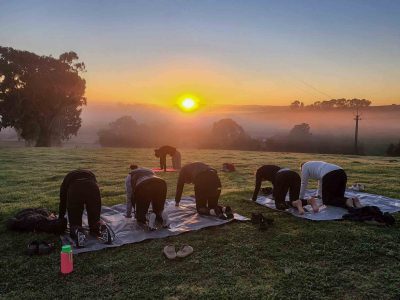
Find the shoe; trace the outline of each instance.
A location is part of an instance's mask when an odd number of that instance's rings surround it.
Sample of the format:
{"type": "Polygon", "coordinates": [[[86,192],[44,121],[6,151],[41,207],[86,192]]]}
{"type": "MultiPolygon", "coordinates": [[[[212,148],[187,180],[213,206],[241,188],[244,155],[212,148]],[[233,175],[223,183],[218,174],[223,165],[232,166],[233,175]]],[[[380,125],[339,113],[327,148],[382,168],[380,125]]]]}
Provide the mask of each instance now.
{"type": "Polygon", "coordinates": [[[169,228],[169,227],[171,223],[170,218],[169,220],[168,213],[165,211],[163,211],[162,216],[162,227],[165,228],[169,228]]]}
{"type": "Polygon", "coordinates": [[[184,245],[176,254],[176,257],[183,258],[188,256],[193,253],[193,247],[192,247],[188,245],[184,245]]]}
{"type": "Polygon", "coordinates": [[[104,224],[100,225],[100,226],[98,239],[106,244],[112,244],[113,240],[112,233],[111,235],[111,231],[109,228],[106,224],[104,224]]]}
{"type": "Polygon", "coordinates": [[[152,231],[157,229],[156,224],[156,214],[154,213],[150,213],[149,217],[148,218],[148,227],[150,231],[152,231]]]}
{"type": "Polygon", "coordinates": [[[165,256],[169,259],[175,259],[177,255],[175,248],[176,247],[172,245],[168,245],[164,247],[163,252],[165,256]]]}
{"type": "Polygon", "coordinates": [[[76,247],[79,248],[85,247],[86,242],[86,238],[87,239],[84,231],[83,228],[79,227],[78,226],[73,232],[71,236],[74,239],[76,247]]]}
{"type": "Polygon", "coordinates": [[[225,211],[225,212],[227,219],[233,219],[234,217],[233,211],[232,210],[230,206],[226,206],[225,211]]]}
{"type": "Polygon", "coordinates": [[[222,220],[226,220],[227,218],[223,213],[221,207],[218,206],[214,208],[214,210],[216,214],[217,217],[222,220]]]}

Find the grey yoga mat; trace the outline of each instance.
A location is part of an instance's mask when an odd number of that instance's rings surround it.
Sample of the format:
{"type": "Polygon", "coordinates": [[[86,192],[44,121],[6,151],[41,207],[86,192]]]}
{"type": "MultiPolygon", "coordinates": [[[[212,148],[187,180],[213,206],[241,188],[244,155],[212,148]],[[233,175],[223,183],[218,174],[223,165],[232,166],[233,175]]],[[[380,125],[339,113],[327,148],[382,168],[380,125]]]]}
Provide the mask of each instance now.
{"type": "MultiPolygon", "coordinates": [[[[230,222],[234,220],[222,220],[211,216],[202,216],[197,213],[194,198],[186,197],[181,200],[179,207],[175,207],[175,200],[167,200],[165,206],[165,210],[168,214],[171,222],[170,228],[160,229],[153,231],[145,230],[138,226],[134,218],[127,218],[124,216],[126,209],[125,204],[120,204],[110,207],[102,206],[101,215],[101,219],[107,223],[115,233],[115,239],[112,245],[107,245],[89,236],[85,248],[77,248],[73,247],[73,253],[75,254],[99,250],[106,248],[118,247],[125,244],[141,242],[142,240],[163,238],[180,234],[185,232],[197,230],[208,227],[222,225],[230,222]]],[[[69,244],[74,245],[74,243],[67,233],[61,237],[63,244],[69,244]]],[[[247,221],[247,218],[235,213],[235,220],[242,221],[247,221]]],[[[83,225],[87,227],[87,218],[86,211],[84,211],[83,220],[83,225]]]]}
{"type": "MultiPolygon", "coordinates": [[[[346,190],[345,196],[350,197],[357,196],[360,200],[361,204],[365,206],[368,205],[373,205],[378,207],[384,212],[394,213],[400,211],[400,200],[378,195],[370,194],[362,192],[351,190],[346,190]]],[[[316,221],[335,220],[342,219],[343,215],[347,213],[347,210],[343,208],[331,206],[327,206],[323,205],[321,200],[318,200],[320,205],[322,205],[318,213],[313,212],[310,205],[305,206],[306,213],[303,215],[298,214],[297,209],[290,208],[285,211],[297,217],[316,221]]],[[[256,203],[267,207],[276,210],[274,200],[272,200],[270,196],[258,196],[256,203]]],[[[306,194],[306,198],[307,198],[316,194],[316,190],[307,190],[306,194]]]]}

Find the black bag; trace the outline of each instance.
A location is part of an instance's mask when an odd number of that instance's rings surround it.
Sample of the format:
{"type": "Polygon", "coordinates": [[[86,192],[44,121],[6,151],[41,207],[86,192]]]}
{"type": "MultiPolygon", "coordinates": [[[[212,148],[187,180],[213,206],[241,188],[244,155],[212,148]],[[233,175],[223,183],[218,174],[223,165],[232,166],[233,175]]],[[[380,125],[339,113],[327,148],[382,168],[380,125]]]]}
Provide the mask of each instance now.
{"type": "Polygon", "coordinates": [[[58,234],[65,232],[67,225],[67,220],[64,218],[59,219],[55,219],[51,217],[51,213],[47,210],[42,208],[29,208],[21,211],[17,213],[15,217],[8,219],[6,225],[7,229],[16,231],[41,232],[51,233],[58,234]]]}
{"type": "Polygon", "coordinates": [[[347,220],[358,221],[372,221],[389,226],[394,225],[395,221],[394,217],[388,213],[384,213],[376,206],[364,206],[366,207],[356,208],[349,208],[349,213],[344,215],[343,219],[347,220]]]}

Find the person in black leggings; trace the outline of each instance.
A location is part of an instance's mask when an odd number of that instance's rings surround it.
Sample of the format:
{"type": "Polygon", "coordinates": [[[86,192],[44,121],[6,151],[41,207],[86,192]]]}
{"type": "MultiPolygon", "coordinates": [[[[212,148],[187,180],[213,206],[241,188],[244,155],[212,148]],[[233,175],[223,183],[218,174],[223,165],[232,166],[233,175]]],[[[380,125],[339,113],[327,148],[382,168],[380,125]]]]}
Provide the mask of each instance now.
{"type": "MultiPolygon", "coordinates": [[[[273,186],[272,194],[275,201],[275,205],[277,209],[282,210],[288,209],[290,205],[296,208],[298,208],[299,203],[301,206],[309,204],[316,210],[317,208],[317,204],[315,198],[309,201],[305,200],[299,200],[300,187],[301,183],[301,179],[297,172],[284,168],[274,165],[264,165],[257,170],[256,175],[256,182],[255,187],[252,198],[253,201],[256,201],[261,187],[262,181],[270,181],[273,186]],[[288,205],[285,200],[288,192],[289,192],[289,205],[288,205]]],[[[301,213],[301,210],[298,211],[301,213]]]]}
{"type": "Polygon", "coordinates": [[[193,183],[194,187],[196,203],[196,209],[199,214],[216,216],[222,219],[230,219],[234,217],[232,209],[229,206],[225,207],[218,205],[219,198],[221,193],[221,183],[216,170],[205,164],[200,162],[197,162],[189,164],[182,167],[178,179],[175,199],[176,205],[178,207],[182,196],[183,188],[185,183],[193,183]]]}
{"type": "Polygon", "coordinates": [[[159,224],[166,228],[169,224],[168,215],[164,211],[164,207],[166,199],[167,190],[167,186],[165,181],[159,177],[158,178],[152,170],[145,168],[140,168],[135,165],[131,165],[131,172],[127,177],[125,182],[127,197],[127,205],[126,216],[131,217],[132,208],[135,208],[135,215],[137,222],[141,225],[147,225],[150,230],[156,229],[159,224]],[[152,207],[152,212],[147,219],[146,217],[151,203],[152,207]]]}
{"type": "Polygon", "coordinates": [[[101,240],[110,243],[110,233],[104,222],[100,219],[101,209],[101,198],[99,188],[95,176],[91,171],[85,170],[75,170],[68,173],[65,177],[61,185],[60,192],[59,218],[64,218],[67,211],[70,228],[70,234],[73,239],[75,239],[78,247],[83,247],[85,243],[86,237],[82,227],[82,217],[84,209],[86,208],[88,219],[90,234],[95,236],[101,240]]]}
{"type": "MultiPolygon", "coordinates": [[[[166,156],[169,155],[172,157],[174,157],[175,156],[177,151],[175,147],[165,145],[159,148],[154,150],[155,156],[159,158],[160,160],[160,169],[163,169],[165,173],[167,168],[166,160],[166,156]]],[[[180,153],[179,155],[179,167],[180,165],[180,153]]]]}

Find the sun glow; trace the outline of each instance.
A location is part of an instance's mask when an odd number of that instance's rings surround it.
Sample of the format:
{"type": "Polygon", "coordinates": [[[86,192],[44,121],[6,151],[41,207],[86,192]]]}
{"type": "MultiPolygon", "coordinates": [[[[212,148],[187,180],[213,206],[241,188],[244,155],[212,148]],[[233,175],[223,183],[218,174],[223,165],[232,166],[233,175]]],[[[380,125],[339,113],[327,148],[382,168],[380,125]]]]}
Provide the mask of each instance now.
{"type": "Polygon", "coordinates": [[[192,97],[183,97],[178,103],[180,109],[186,112],[190,112],[195,111],[198,107],[198,101],[196,100],[192,97]]]}

